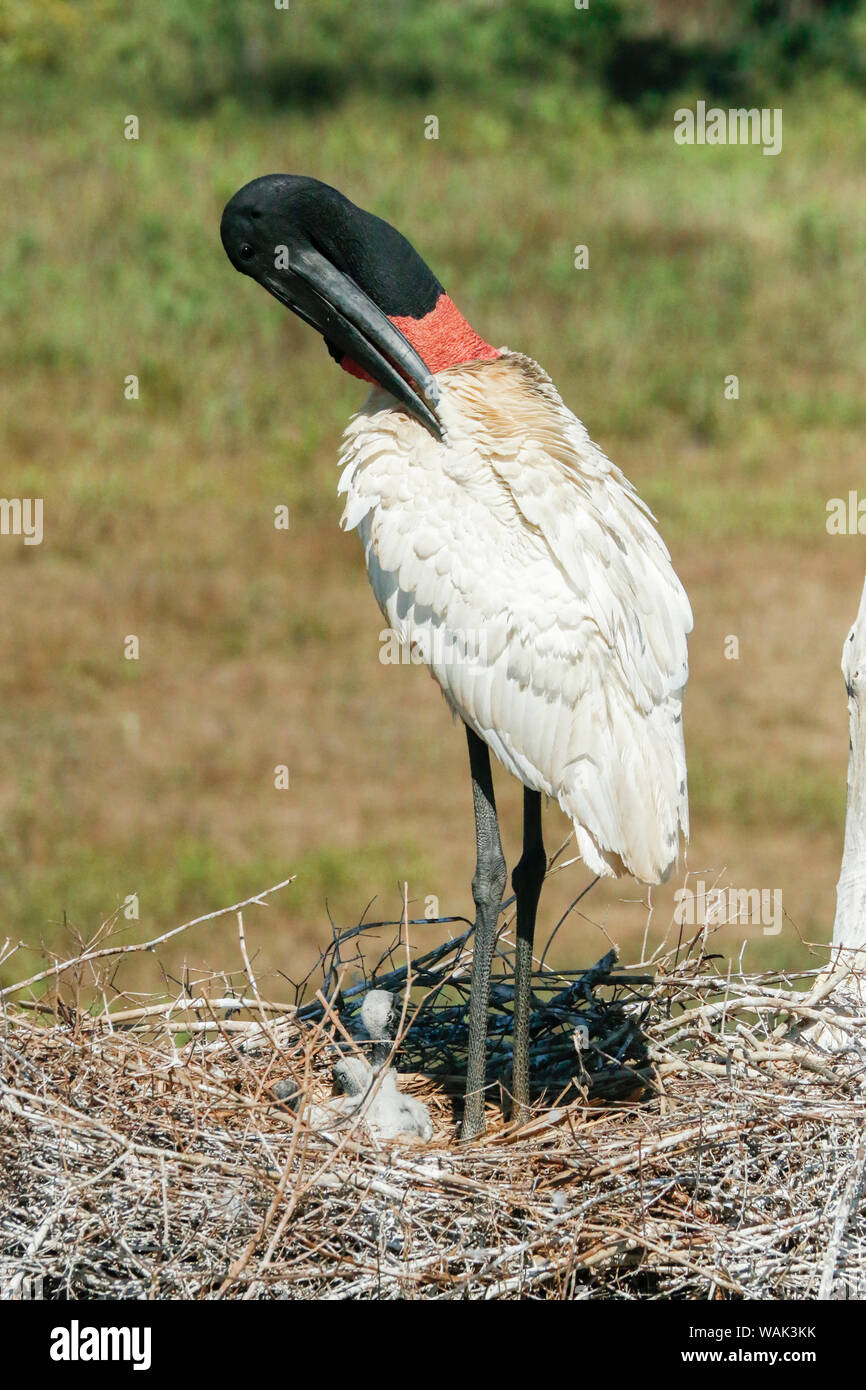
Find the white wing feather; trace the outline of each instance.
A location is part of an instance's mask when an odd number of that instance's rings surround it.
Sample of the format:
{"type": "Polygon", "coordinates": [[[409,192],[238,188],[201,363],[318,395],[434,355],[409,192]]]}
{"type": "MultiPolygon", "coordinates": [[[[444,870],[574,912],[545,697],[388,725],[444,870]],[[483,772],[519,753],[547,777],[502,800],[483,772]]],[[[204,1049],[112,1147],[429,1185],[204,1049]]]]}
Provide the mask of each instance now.
{"type": "Polygon", "coordinates": [[[648,510],[619,470],[598,449],[535,362],[504,350],[499,360],[446,370],[438,375],[446,440],[441,445],[376,389],[345,432],[339,492],[347,494],[342,526],[359,529],[373,591],[391,628],[419,648],[453,710],[484,739],[501,762],[527,786],[555,797],[574,822],[579,852],[592,871],[608,875],[625,869],[646,882],[662,881],[677,858],[680,832],[689,834],[681,704],[688,671],[686,637],[692,626],[690,606],[648,510]]]}

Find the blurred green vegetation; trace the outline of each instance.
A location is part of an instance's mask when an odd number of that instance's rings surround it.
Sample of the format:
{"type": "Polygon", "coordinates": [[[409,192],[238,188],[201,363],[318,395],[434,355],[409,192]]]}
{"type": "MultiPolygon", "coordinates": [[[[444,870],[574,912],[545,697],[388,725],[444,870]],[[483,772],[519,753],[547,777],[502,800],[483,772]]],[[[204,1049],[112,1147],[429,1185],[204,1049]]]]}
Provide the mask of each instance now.
{"type": "Polygon", "coordinates": [[[384,0],[372,6],[349,0],[288,0],[274,23],[274,6],[253,0],[220,7],[209,0],[162,0],[151,6],[131,7],[123,0],[47,0],[37,8],[27,0],[7,0],[0,24],[0,60],[7,74],[18,71],[70,77],[113,95],[143,83],[160,102],[180,111],[201,111],[230,95],[307,110],[316,102],[332,106],[359,89],[398,99],[446,90],[470,96],[495,97],[498,107],[532,105],[539,88],[552,84],[579,97],[590,83],[616,100],[657,108],[660,97],[693,86],[712,97],[749,99],[792,84],[803,72],[829,69],[842,78],[862,85],[866,71],[863,12],[858,0],[696,0],[685,6],[670,0],[593,0],[580,10],[569,0],[384,0]]]}
{"type": "MultiPolygon", "coordinates": [[[[825,939],[844,806],[844,702],[838,690],[837,610],[817,618],[833,661],[821,652],[826,685],[797,685],[803,671],[785,584],[765,596],[771,629],[787,633],[760,664],[721,667],[705,633],[716,611],[729,632],[749,628],[751,591],[764,579],[834,556],[823,529],[827,496],[845,496],[863,459],[862,172],[866,160],[865,5],[592,1],[267,4],[164,0],[141,8],[113,0],[8,0],[0,13],[0,378],[5,493],[46,497],[46,541],[38,550],[2,546],[0,904],[7,931],[52,939],[65,915],[88,930],[131,891],[142,895],[142,930],[183,920],[297,872],[290,903],[273,928],[304,950],[327,928],[325,898],[347,919],[400,878],[467,910],[472,855],[462,749],[433,691],[396,683],[376,662],[377,611],[366,591],[356,542],[338,537],[335,448],[359,384],[333,369],[318,338],[230,270],[217,236],[223,202],[248,178],[278,169],[317,174],[409,235],[484,337],[532,353],[662,519],[663,532],[696,602],[695,674],[687,708],[693,823],[741,882],[762,882],[762,838],[786,833],[803,926],[825,939]],[[679,147],[672,140],[672,109],[695,96],[772,104],[784,92],[784,152],[679,147]],[[787,738],[761,724],[780,679],[789,697],[787,738]],[[287,759],[292,769],[291,810],[277,801],[272,766],[287,759]],[[293,517],[288,543],[272,530],[273,507],[287,503],[293,517]],[[122,660],[123,634],[142,635],[142,662],[122,660]],[[573,246],[590,246],[590,272],[573,269],[573,246]],[[139,141],[124,141],[122,119],[139,115],[139,141]],[[136,373],[141,399],[123,400],[123,377],[136,373]],[[440,116],[440,139],[423,139],[425,114],[440,116]],[[725,400],[723,378],[736,373],[740,400],[725,400]]],[[[845,626],[856,591],[837,597],[845,626]]]]}

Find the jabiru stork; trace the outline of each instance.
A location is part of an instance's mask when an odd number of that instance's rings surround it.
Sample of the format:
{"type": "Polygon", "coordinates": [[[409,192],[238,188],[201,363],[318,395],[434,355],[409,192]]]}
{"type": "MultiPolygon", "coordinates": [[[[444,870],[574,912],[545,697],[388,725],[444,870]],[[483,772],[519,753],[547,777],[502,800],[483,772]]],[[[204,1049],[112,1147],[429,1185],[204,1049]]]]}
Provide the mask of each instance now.
{"type": "Polygon", "coordinates": [[[346,499],[341,525],[360,534],[371,586],[390,628],[422,653],[448,704],[466,726],[474,805],[477,864],[472,886],[476,915],[470,1001],[464,1140],[483,1133],[486,1046],[491,964],[506,875],[491,775],[490,750],[524,785],[523,850],[512,877],[516,906],[512,1092],[515,1119],[528,1116],[532,954],[537,907],[547,864],[542,836],[541,795],[553,796],[573,822],[579,854],[595,875],[631,874],[650,885],[664,880],[678,856],[680,836],[689,834],[682,712],[692,611],[650,512],[625,477],[594,443],[535,360],[490,344],[473,330],[414,247],[395,228],[315,178],[278,174],[255,179],[232,196],[221,217],[221,238],[230,262],[319,332],[338,365],[373,388],[343,434],[339,491],[346,499]]]}

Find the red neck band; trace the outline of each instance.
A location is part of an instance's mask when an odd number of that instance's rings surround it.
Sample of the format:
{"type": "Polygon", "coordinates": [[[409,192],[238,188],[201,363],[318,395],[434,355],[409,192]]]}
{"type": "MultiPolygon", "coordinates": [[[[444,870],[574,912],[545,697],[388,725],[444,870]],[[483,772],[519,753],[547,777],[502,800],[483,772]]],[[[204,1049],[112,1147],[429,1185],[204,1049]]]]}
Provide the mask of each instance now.
{"type": "MultiPolygon", "coordinates": [[[[392,315],[391,321],[416,350],[432,373],[475,360],[494,360],[501,354],[482,339],[470,326],[447,294],[443,293],[432,310],[421,319],[392,315]]],[[[371,381],[370,376],[351,359],[345,357],[340,365],[350,374],[363,380],[371,381]]]]}

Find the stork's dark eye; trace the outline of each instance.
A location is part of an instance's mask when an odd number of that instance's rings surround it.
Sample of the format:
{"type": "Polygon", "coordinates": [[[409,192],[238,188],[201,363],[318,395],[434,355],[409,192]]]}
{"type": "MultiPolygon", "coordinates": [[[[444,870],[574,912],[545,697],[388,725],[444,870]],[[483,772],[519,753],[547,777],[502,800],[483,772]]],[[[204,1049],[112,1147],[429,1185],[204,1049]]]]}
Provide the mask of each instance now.
{"type": "Polygon", "coordinates": [[[254,248],[248,243],[242,243],[239,249],[239,255],[242,260],[250,260],[254,255],[254,248]]]}

